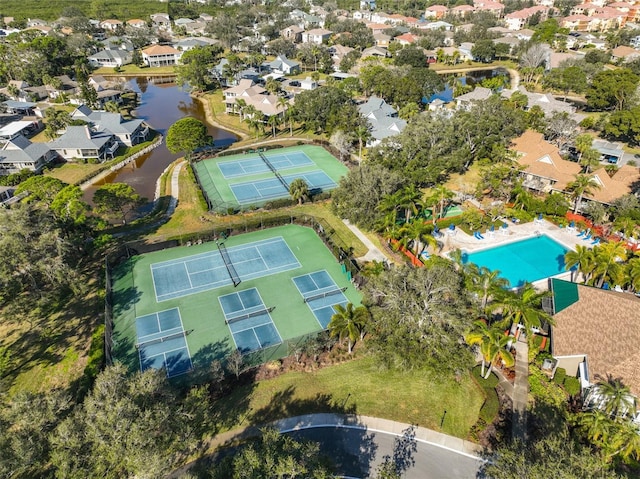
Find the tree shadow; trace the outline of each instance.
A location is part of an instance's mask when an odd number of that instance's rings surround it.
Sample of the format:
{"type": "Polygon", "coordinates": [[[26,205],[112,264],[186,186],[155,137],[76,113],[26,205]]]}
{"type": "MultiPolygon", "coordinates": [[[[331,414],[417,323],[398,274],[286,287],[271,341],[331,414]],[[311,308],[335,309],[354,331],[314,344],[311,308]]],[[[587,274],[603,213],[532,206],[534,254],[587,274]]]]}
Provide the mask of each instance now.
{"type": "Polygon", "coordinates": [[[408,470],[415,466],[415,458],[414,456],[417,452],[417,443],[415,438],[417,426],[412,425],[403,431],[402,436],[395,438],[392,456],[388,455],[384,455],[382,462],[381,469],[391,472],[395,472],[398,477],[402,477],[408,470]]]}

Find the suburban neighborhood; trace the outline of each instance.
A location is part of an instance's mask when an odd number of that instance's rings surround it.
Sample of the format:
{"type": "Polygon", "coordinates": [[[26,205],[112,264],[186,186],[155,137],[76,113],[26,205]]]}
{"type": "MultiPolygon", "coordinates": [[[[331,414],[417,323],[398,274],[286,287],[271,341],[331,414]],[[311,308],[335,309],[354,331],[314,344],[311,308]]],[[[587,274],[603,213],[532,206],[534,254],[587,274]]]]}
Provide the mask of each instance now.
{"type": "Polygon", "coordinates": [[[433,2],[401,3],[377,0],[247,2],[242,0],[59,2],[40,6],[35,0],[8,0],[0,6],[0,206],[0,476],[16,478],[155,477],[446,478],[633,478],[640,472],[640,40],[640,3],[572,0],[433,2]]]}

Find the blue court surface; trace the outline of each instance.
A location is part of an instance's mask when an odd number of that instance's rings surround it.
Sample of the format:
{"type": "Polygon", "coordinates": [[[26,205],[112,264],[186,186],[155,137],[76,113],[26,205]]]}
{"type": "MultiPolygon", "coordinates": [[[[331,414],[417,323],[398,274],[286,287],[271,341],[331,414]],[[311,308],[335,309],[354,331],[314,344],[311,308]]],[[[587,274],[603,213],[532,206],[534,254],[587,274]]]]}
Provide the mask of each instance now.
{"type": "Polygon", "coordinates": [[[257,289],[253,288],[218,297],[225,317],[225,321],[231,331],[236,346],[240,352],[245,353],[261,349],[270,346],[281,343],[282,339],[270,316],[271,309],[267,308],[263,302],[257,289]]]}
{"type": "MultiPolygon", "coordinates": [[[[257,157],[238,160],[225,161],[217,163],[219,169],[225,179],[233,178],[268,172],[270,169],[260,157],[256,156],[257,157]]],[[[265,155],[277,171],[305,166],[313,165],[315,164],[304,152],[292,152],[287,154],[265,155]]]]}
{"type": "MultiPolygon", "coordinates": [[[[235,184],[231,184],[230,187],[239,204],[249,204],[254,202],[277,198],[283,198],[288,196],[289,192],[277,178],[266,179],[235,184]]],[[[315,171],[283,176],[284,181],[289,184],[298,177],[304,179],[311,190],[316,189],[320,189],[335,188],[337,185],[326,173],[320,170],[313,170],[315,171]]]]}
{"type": "Polygon", "coordinates": [[[171,377],[186,373],[192,369],[191,359],[180,314],[177,308],[171,309],[139,317],[135,321],[136,325],[137,345],[141,371],[151,368],[160,369],[165,369],[168,377],[171,377]]]}
{"type": "Polygon", "coordinates": [[[327,271],[323,270],[293,278],[294,283],[308,306],[323,329],[326,329],[335,311],[333,306],[338,305],[345,306],[349,301],[343,293],[343,289],[339,288],[327,271]]]}
{"type": "MultiPolygon", "coordinates": [[[[218,288],[232,283],[223,260],[217,250],[189,256],[183,258],[152,264],[151,270],[157,302],[164,301],[218,288]]],[[[301,266],[297,259],[282,236],[230,248],[227,250],[232,264],[241,280],[248,280],[270,275],[297,268],[301,266]]]]}

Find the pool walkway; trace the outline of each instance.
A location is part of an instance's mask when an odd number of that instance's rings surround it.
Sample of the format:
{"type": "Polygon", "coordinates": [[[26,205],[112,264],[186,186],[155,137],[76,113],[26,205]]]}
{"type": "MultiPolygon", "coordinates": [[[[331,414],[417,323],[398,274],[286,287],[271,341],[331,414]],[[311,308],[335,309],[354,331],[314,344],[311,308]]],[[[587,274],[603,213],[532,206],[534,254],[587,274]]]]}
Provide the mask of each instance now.
{"type": "Polygon", "coordinates": [[[480,231],[484,239],[478,239],[457,227],[453,235],[448,231],[444,232],[442,254],[458,249],[473,252],[509,243],[541,234],[547,235],[566,247],[575,250],[576,245],[591,246],[593,238],[585,241],[579,234],[577,230],[570,228],[561,228],[545,219],[519,224],[508,222],[506,228],[499,228],[495,231],[480,231]]]}

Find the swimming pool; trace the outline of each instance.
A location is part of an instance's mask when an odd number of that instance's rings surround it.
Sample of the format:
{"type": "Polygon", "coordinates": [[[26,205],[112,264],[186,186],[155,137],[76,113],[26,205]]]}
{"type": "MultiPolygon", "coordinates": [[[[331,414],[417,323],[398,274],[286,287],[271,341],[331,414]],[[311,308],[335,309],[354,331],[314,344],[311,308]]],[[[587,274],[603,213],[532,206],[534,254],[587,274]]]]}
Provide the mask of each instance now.
{"type": "Polygon", "coordinates": [[[570,250],[546,235],[534,237],[472,253],[463,253],[462,260],[464,264],[473,263],[479,266],[484,266],[492,270],[500,270],[500,276],[508,280],[512,288],[520,287],[526,282],[532,282],[565,272],[564,256],[570,250]]]}

